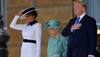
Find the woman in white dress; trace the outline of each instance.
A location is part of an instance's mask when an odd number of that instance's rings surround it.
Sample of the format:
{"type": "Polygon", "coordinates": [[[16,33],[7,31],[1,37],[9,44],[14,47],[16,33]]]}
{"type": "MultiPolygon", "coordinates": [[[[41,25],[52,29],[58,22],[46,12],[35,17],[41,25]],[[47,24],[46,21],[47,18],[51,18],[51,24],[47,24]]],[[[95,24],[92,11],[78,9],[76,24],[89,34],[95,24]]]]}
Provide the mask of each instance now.
{"type": "Polygon", "coordinates": [[[36,18],[38,14],[37,13],[36,9],[33,7],[29,7],[31,8],[28,8],[24,10],[20,13],[16,15],[10,25],[11,28],[22,31],[23,43],[22,41],[21,52],[21,57],[40,57],[41,47],[41,33],[42,31],[41,24],[37,22],[36,18]],[[24,24],[17,24],[17,20],[21,18],[22,17],[26,18],[23,20],[26,20],[26,23],[24,24]]]}

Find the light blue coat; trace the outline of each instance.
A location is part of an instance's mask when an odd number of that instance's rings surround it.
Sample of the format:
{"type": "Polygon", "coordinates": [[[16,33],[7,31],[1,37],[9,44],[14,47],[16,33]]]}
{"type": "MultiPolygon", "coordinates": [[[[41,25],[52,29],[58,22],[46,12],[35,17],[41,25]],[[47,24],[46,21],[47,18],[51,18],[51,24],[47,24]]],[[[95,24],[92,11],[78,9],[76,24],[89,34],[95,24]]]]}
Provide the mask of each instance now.
{"type": "Polygon", "coordinates": [[[58,36],[54,38],[50,36],[48,40],[48,53],[47,57],[67,57],[67,50],[68,38],[66,38],[61,35],[58,36]]]}

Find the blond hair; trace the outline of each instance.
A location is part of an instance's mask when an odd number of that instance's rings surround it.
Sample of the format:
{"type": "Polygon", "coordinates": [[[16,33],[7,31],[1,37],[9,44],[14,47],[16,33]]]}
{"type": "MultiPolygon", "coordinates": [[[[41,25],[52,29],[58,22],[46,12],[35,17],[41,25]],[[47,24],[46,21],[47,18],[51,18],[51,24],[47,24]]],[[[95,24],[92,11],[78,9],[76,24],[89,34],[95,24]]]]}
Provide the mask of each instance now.
{"type": "Polygon", "coordinates": [[[86,4],[82,1],[77,0],[73,2],[73,4],[77,4],[78,3],[82,5],[85,9],[87,8],[86,4]]]}

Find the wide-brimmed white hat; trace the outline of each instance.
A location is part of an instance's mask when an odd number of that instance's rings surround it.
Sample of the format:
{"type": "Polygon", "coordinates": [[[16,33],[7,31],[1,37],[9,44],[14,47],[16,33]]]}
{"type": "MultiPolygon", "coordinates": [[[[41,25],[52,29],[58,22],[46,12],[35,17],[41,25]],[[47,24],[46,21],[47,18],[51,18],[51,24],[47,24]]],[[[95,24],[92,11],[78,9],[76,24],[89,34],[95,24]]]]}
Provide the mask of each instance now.
{"type": "Polygon", "coordinates": [[[20,15],[20,19],[24,19],[26,14],[30,13],[30,12],[34,11],[38,12],[36,11],[39,10],[34,7],[29,7],[25,9],[20,12],[22,15],[21,17],[20,15]]]}

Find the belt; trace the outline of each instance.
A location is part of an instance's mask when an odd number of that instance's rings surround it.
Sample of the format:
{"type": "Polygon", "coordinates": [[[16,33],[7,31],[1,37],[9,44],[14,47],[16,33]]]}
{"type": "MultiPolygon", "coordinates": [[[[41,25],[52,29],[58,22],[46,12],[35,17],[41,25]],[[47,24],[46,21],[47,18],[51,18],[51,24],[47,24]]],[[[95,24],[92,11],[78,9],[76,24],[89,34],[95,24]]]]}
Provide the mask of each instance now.
{"type": "Polygon", "coordinates": [[[36,44],[36,40],[33,40],[23,39],[23,42],[34,43],[36,44]]]}

